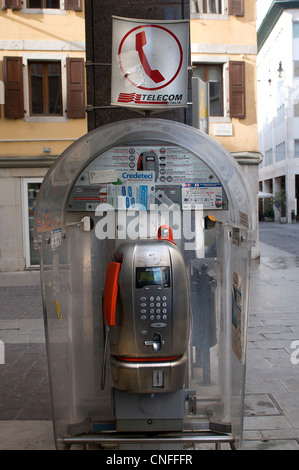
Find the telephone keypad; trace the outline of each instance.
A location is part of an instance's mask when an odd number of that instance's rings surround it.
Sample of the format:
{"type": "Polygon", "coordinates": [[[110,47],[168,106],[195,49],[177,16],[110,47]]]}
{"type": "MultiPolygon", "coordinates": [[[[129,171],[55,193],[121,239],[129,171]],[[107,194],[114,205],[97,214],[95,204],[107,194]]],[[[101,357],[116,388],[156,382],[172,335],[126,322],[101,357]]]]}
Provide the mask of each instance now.
{"type": "MultiPolygon", "coordinates": [[[[158,287],[155,293],[151,288],[151,292],[147,292],[145,290],[144,294],[139,297],[137,306],[140,320],[142,320],[142,324],[146,323],[147,325],[146,319],[148,322],[148,326],[155,328],[159,328],[166,327],[170,311],[170,305],[171,301],[170,297],[162,292],[157,293],[158,287]]],[[[145,330],[140,328],[140,332],[143,336],[145,330]]],[[[159,285],[159,289],[161,292],[162,288],[159,285]]]]}

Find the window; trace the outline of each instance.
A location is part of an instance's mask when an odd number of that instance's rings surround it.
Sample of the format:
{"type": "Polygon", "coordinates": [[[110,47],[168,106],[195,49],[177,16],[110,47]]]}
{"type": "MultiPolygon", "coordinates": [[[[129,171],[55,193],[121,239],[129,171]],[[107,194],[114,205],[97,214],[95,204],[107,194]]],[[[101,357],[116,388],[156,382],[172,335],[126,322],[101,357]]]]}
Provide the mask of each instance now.
{"type": "Polygon", "coordinates": [[[228,115],[232,118],[242,119],[246,119],[246,101],[245,78],[245,61],[228,61],[229,78],[224,73],[223,64],[196,64],[193,68],[193,73],[195,77],[198,77],[202,80],[209,83],[210,103],[210,116],[227,117],[228,115]],[[224,90],[228,89],[229,93],[229,111],[225,109],[224,102],[224,90]],[[226,84],[228,79],[228,87],[224,86],[223,79],[224,75],[225,76],[226,84]]]}
{"type": "Polygon", "coordinates": [[[299,101],[295,101],[294,104],[294,117],[299,117],[299,101]]]}
{"type": "MultiPolygon", "coordinates": [[[[196,14],[193,17],[204,14],[218,15],[223,15],[244,16],[244,0],[191,0],[190,5],[190,10],[192,14],[196,14]]],[[[218,17],[219,19],[222,17],[218,17]]]]}
{"type": "Polygon", "coordinates": [[[294,142],[294,153],[295,151],[294,156],[297,158],[299,158],[299,141],[297,138],[294,142]]]}
{"type": "Polygon", "coordinates": [[[285,142],[279,143],[281,144],[276,145],[276,162],[278,162],[284,160],[286,157],[285,146],[285,142]]]}
{"type": "Polygon", "coordinates": [[[28,117],[41,119],[50,118],[55,120],[58,117],[77,119],[85,119],[85,74],[84,59],[67,57],[65,63],[67,67],[61,66],[61,61],[54,60],[29,60],[24,63],[22,57],[11,57],[4,57],[5,112],[5,117],[14,119],[28,117]],[[28,77],[28,80],[23,80],[23,76],[28,77]],[[24,101],[27,105],[25,111],[24,101]]]}
{"type": "Polygon", "coordinates": [[[299,38],[299,22],[293,22],[293,38],[295,39],[299,38]]]}
{"type": "Polygon", "coordinates": [[[221,14],[223,13],[222,8],[222,0],[192,0],[192,6],[191,4],[192,11],[197,13],[214,14],[221,14]]]}
{"type": "Polygon", "coordinates": [[[62,115],[62,101],[61,78],[61,67],[60,62],[39,62],[31,61],[28,63],[29,77],[30,112],[31,116],[38,115],[62,115]]]}
{"type": "MultiPolygon", "coordinates": [[[[2,9],[8,9],[8,8],[21,10],[26,12],[26,9],[58,9],[63,8],[63,5],[60,5],[60,0],[2,0],[2,9]]],[[[82,0],[64,0],[64,10],[82,11],[82,0]]]]}
{"type": "Polygon", "coordinates": [[[299,61],[294,61],[294,78],[299,78],[299,61]]]}
{"type": "Polygon", "coordinates": [[[60,0],[27,0],[27,8],[39,8],[43,9],[47,8],[48,9],[52,8],[59,9],[60,7],[60,0]]]}
{"type": "Polygon", "coordinates": [[[265,151],[265,158],[264,160],[265,166],[271,165],[273,162],[273,158],[272,149],[268,149],[270,150],[265,151]]]}
{"type": "Polygon", "coordinates": [[[222,64],[203,64],[201,65],[196,65],[193,70],[194,76],[198,77],[202,80],[209,83],[210,95],[210,116],[223,116],[223,68],[222,64]]]}
{"type": "Polygon", "coordinates": [[[24,223],[25,243],[25,252],[26,268],[39,265],[39,255],[38,251],[34,249],[33,225],[34,219],[34,213],[36,201],[40,187],[42,182],[42,178],[31,178],[23,180],[23,219],[24,223]]]}

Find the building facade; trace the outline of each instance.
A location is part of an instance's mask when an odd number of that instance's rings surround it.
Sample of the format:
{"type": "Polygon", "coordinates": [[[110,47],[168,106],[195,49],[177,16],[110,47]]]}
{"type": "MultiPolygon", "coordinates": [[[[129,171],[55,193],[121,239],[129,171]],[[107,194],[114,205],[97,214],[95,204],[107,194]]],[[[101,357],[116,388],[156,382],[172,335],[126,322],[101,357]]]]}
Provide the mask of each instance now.
{"type": "MultiPolygon", "coordinates": [[[[70,144],[89,130],[109,122],[133,117],[131,112],[110,106],[110,24],[111,14],[130,17],[156,19],[178,19],[191,17],[191,56],[192,74],[210,83],[210,134],[230,151],[240,164],[246,175],[257,203],[258,181],[257,166],[261,159],[258,150],[256,96],[256,57],[257,49],[255,21],[255,0],[152,0],[147,3],[135,1],[127,7],[127,2],[108,0],[99,15],[99,4],[86,0],[1,0],[0,19],[1,36],[0,45],[0,218],[0,271],[19,271],[36,267],[39,261],[33,246],[33,227],[34,206],[41,182],[48,169],[70,144]]],[[[191,124],[191,108],[162,114],[161,118],[167,118],[191,124]]],[[[253,253],[253,257],[258,254],[258,240],[253,253]]]]}
{"type": "Polygon", "coordinates": [[[87,122],[85,110],[85,32],[84,6],[80,0],[2,0],[0,12],[0,143],[0,271],[20,271],[38,265],[37,253],[33,248],[33,225],[34,205],[41,182],[48,169],[62,152],[76,139],[87,132],[87,122]]]}
{"type": "MultiPolygon", "coordinates": [[[[191,56],[193,75],[209,83],[210,92],[209,105],[210,112],[209,125],[209,134],[224,146],[237,159],[245,173],[251,187],[256,206],[258,208],[258,166],[262,158],[259,152],[257,114],[257,96],[256,73],[257,44],[256,23],[256,0],[191,0],[191,56]]],[[[256,244],[253,248],[253,258],[259,255],[257,230],[256,235],[256,244]]],[[[257,210],[255,216],[257,222],[257,210]]]]}
{"type": "Polygon", "coordinates": [[[258,81],[259,136],[260,150],[264,157],[259,172],[260,190],[274,196],[261,199],[259,209],[261,218],[272,216],[278,221],[291,223],[298,214],[299,184],[299,2],[294,0],[285,2],[281,1],[276,1],[272,3],[258,30],[258,44],[259,48],[257,65],[258,81]]]}

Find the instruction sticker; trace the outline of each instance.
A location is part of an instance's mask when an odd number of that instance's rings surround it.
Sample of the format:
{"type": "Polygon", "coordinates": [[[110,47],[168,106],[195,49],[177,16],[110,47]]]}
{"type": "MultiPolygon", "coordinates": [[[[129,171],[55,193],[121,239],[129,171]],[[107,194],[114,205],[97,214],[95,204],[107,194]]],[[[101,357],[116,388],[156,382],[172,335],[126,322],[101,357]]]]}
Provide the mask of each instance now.
{"type": "Polygon", "coordinates": [[[62,229],[60,228],[61,229],[56,229],[51,231],[51,249],[53,250],[58,247],[61,246],[62,242],[62,229]]]}
{"type": "Polygon", "coordinates": [[[190,208],[192,209],[199,205],[202,205],[204,209],[220,209],[222,205],[222,187],[220,183],[186,183],[182,189],[182,194],[183,208],[190,208]]]}
{"type": "Polygon", "coordinates": [[[118,184],[111,184],[107,186],[107,203],[116,209],[129,209],[146,210],[150,209],[150,205],[155,201],[155,175],[153,171],[145,171],[127,172],[118,172],[118,184]]]}

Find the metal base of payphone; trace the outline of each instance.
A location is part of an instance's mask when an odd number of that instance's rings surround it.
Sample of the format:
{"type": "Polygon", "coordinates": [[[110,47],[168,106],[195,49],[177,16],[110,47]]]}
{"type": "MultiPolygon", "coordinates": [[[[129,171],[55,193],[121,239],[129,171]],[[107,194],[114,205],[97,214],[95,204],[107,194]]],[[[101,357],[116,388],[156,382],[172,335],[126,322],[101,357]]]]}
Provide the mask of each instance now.
{"type": "Polygon", "coordinates": [[[231,423],[214,421],[210,418],[196,416],[197,412],[196,397],[194,390],[182,389],[176,392],[163,394],[165,400],[160,397],[156,400],[148,393],[142,398],[141,394],[129,394],[113,389],[113,395],[114,411],[116,420],[112,422],[94,422],[88,419],[78,425],[72,425],[69,429],[69,435],[57,440],[58,447],[70,448],[74,445],[80,445],[86,450],[95,447],[102,450],[129,450],[197,450],[197,445],[214,444],[216,450],[221,450],[221,444],[229,444],[232,451],[236,449],[235,436],[233,435],[231,423]],[[186,411],[182,404],[187,401],[188,405],[186,411]],[[146,419],[147,414],[151,419],[146,419]]]}
{"type": "Polygon", "coordinates": [[[216,450],[220,450],[222,444],[228,444],[233,451],[237,449],[235,440],[230,423],[220,422],[214,422],[206,418],[190,418],[190,415],[187,420],[183,419],[182,429],[179,431],[156,431],[152,432],[120,431],[116,430],[116,425],[110,422],[94,423],[89,420],[84,421],[77,429],[77,434],[74,427],[70,432],[75,434],[56,439],[59,448],[69,449],[74,445],[80,445],[84,449],[97,448],[101,450],[184,450],[197,450],[197,446],[209,444],[213,444],[216,450]]]}
{"type": "Polygon", "coordinates": [[[180,432],[144,433],[103,432],[91,434],[83,434],[75,436],[69,436],[58,440],[58,443],[66,449],[71,448],[72,445],[81,445],[86,450],[93,446],[99,446],[100,449],[112,449],[108,446],[119,446],[119,448],[125,448],[122,446],[130,446],[137,449],[156,449],[171,450],[178,449],[178,445],[183,450],[196,450],[196,445],[210,444],[214,444],[216,450],[221,450],[221,444],[229,444],[232,451],[236,450],[235,439],[231,433],[223,434],[213,431],[199,431],[185,430],[180,432]]]}

